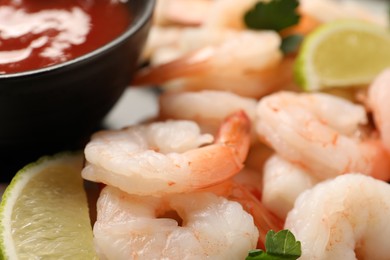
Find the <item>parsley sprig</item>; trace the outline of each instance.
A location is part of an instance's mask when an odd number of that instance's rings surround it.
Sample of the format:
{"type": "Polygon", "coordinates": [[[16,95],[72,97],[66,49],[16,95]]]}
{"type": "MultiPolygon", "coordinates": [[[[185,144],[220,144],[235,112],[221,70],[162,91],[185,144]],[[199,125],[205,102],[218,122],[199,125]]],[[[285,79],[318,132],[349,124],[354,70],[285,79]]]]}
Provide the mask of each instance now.
{"type": "MultiPolygon", "coordinates": [[[[246,25],[249,29],[260,30],[273,30],[279,32],[285,29],[298,24],[300,20],[300,16],[297,11],[299,4],[298,0],[272,0],[268,2],[260,1],[254,5],[254,7],[247,11],[244,16],[244,21],[246,25]]],[[[291,35],[282,39],[282,43],[281,48],[284,54],[295,52],[298,48],[304,36],[298,35],[291,35]]]]}
{"type": "Polygon", "coordinates": [[[254,29],[261,30],[259,29],[280,31],[291,26],[298,24],[300,17],[297,11],[299,4],[298,0],[275,0],[268,2],[263,2],[261,1],[255,4],[256,5],[245,14],[244,19],[246,26],[251,29],[254,29]]]}
{"type": "Polygon", "coordinates": [[[301,243],[295,239],[294,235],[288,230],[283,230],[276,233],[272,230],[267,233],[266,238],[265,246],[266,248],[266,252],[260,249],[250,251],[246,260],[295,260],[301,256],[301,243]]]}

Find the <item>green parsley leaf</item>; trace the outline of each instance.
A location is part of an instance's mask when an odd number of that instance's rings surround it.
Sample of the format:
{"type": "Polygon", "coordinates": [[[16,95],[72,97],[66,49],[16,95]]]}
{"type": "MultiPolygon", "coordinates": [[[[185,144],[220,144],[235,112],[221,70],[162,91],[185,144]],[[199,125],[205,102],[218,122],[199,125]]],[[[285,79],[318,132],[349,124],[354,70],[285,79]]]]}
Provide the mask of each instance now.
{"type": "Polygon", "coordinates": [[[274,255],[282,256],[286,256],[298,258],[301,254],[301,245],[299,241],[296,241],[294,235],[288,230],[283,230],[277,233],[276,233],[272,230],[267,233],[266,238],[266,245],[267,253],[274,255]]]}
{"type": "Polygon", "coordinates": [[[254,250],[250,251],[246,260],[279,260],[283,259],[284,260],[286,258],[280,258],[276,256],[273,256],[259,249],[258,250],[254,250]]]}
{"type": "Polygon", "coordinates": [[[244,21],[247,27],[251,29],[266,29],[271,30],[280,31],[291,26],[298,24],[300,17],[297,12],[297,8],[299,4],[298,0],[273,0],[269,2],[264,2],[260,1],[251,9],[246,13],[244,17],[244,21]]]}
{"type": "Polygon", "coordinates": [[[298,34],[292,34],[294,35],[290,35],[282,39],[282,42],[280,48],[284,54],[287,54],[292,53],[297,51],[300,45],[303,40],[303,36],[298,34]]]}
{"type": "Polygon", "coordinates": [[[301,256],[301,245],[299,241],[296,241],[294,235],[288,230],[283,230],[276,233],[272,230],[267,233],[265,245],[266,249],[266,253],[262,250],[254,250],[250,251],[246,260],[295,260],[301,256]]]}

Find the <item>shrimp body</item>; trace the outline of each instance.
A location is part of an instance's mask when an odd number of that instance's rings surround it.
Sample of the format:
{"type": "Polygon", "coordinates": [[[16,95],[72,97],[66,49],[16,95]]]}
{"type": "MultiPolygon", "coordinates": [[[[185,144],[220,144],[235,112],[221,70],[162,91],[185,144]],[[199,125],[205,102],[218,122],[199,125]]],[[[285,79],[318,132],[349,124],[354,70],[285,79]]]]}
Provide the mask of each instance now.
{"type": "Polygon", "coordinates": [[[388,100],[390,100],[390,69],[386,69],[376,78],[369,88],[368,96],[370,108],[372,109],[373,114],[376,125],[379,129],[381,141],[388,152],[390,153],[390,108],[388,105],[388,100]]]}
{"type": "Polygon", "coordinates": [[[286,72],[285,67],[291,64],[288,62],[281,64],[282,58],[282,54],[279,48],[281,41],[280,35],[273,31],[252,31],[247,30],[238,32],[237,37],[231,38],[219,44],[205,47],[189,53],[167,63],[157,66],[153,66],[139,71],[134,80],[134,85],[145,85],[156,84],[163,85],[172,90],[190,90],[198,91],[202,89],[227,90],[243,96],[254,97],[259,97],[273,90],[278,87],[283,83],[291,80],[291,71],[286,72]]]}
{"type": "Polygon", "coordinates": [[[150,30],[143,55],[143,59],[148,59],[152,65],[156,66],[165,63],[170,62],[184,55],[189,52],[195,51],[202,48],[210,46],[217,46],[223,43],[223,42],[231,40],[240,35],[240,32],[229,29],[222,29],[218,30],[206,28],[192,27],[169,27],[153,26],[150,30]]]}
{"type": "Polygon", "coordinates": [[[289,211],[293,208],[296,198],[304,191],[314,186],[318,181],[316,178],[302,169],[276,155],[275,155],[268,159],[264,167],[263,178],[263,186],[262,201],[265,207],[266,207],[277,216],[281,219],[285,219],[289,211]]]}
{"type": "Polygon", "coordinates": [[[281,157],[293,163],[314,174],[316,178],[322,179],[331,178],[341,174],[355,171],[367,174],[372,174],[376,161],[383,154],[383,149],[374,142],[360,140],[358,126],[367,122],[366,114],[363,107],[330,95],[317,93],[307,94],[297,94],[289,92],[278,92],[262,99],[258,104],[257,111],[256,129],[261,138],[271,145],[281,157]]]}
{"type": "Polygon", "coordinates": [[[246,28],[243,17],[244,17],[246,11],[253,7],[260,0],[243,0],[239,1],[233,0],[214,0],[213,4],[210,7],[209,14],[202,24],[206,27],[221,28],[232,28],[237,30],[241,30],[246,28]]]}
{"type": "Polygon", "coordinates": [[[199,25],[203,23],[204,17],[209,11],[211,9],[212,1],[208,0],[188,0],[184,1],[180,0],[158,0],[155,8],[153,20],[154,24],[163,25],[169,24],[190,25],[190,26],[199,25]],[[189,13],[188,10],[192,10],[189,13]]]}
{"type": "Polygon", "coordinates": [[[227,116],[236,111],[241,110],[245,111],[251,121],[254,122],[256,116],[255,113],[257,102],[255,99],[242,97],[230,92],[222,91],[203,90],[205,91],[193,92],[164,93],[160,97],[160,116],[163,118],[191,120],[197,122],[201,127],[204,132],[216,134],[220,125],[227,116]]]}
{"type": "Polygon", "coordinates": [[[257,244],[257,248],[265,249],[265,241],[266,235],[269,230],[277,231],[282,230],[284,221],[280,219],[270,212],[262,203],[257,196],[257,194],[248,189],[248,185],[244,183],[240,180],[233,180],[229,179],[223,183],[206,188],[201,191],[206,192],[211,192],[219,196],[223,196],[229,200],[235,201],[241,204],[245,211],[249,213],[253,218],[255,224],[259,232],[259,239],[257,244]]]}
{"type": "Polygon", "coordinates": [[[232,28],[237,30],[246,28],[243,19],[243,18],[246,11],[256,4],[258,0],[242,0],[238,2],[234,0],[188,0],[184,1],[180,0],[158,0],[154,16],[154,20],[155,24],[164,25],[172,23],[182,25],[198,26],[218,28],[232,28]],[[191,9],[191,13],[187,11],[191,9]]]}
{"type": "Polygon", "coordinates": [[[380,13],[375,11],[370,10],[357,1],[345,1],[323,0],[300,0],[300,8],[303,14],[307,14],[313,17],[322,22],[328,22],[340,19],[357,19],[377,24],[381,26],[387,26],[388,22],[387,23],[388,18],[386,16],[385,11],[380,13]]]}
{"type": "Polygon", "coordinates": [[[141,197],[127,194],[113,187],[107,186],[102,192],[97,204],[98,216],[93,230],[95,243],[100,259],[168,259],[173,260],[178,259],[244,259],[249,250],[256,248],[258,233],[251,216],[243,210],[240,204],[215,195],[211,193],[194,193],[173,195],[161,198],[153,197],[141,197]]]}
{"type": "Polygon", "coordinates": [[[389,220],[390,216],[390,187],[388,183],[359,174],[347,174],[319,184],[299,196],[292,211],[288,215],[285,227],[291,231],[302,244],[302,260],[309,259],[370,259],[374,260],[389,259],[390,251],[387,238],[390,234],[389,220]]]}
{"type": "Polygon", "coordinates": [[[82,172],[82,176],[86,179],[115,186],[131,194],[146,195],[161,195],[167,193],[173,193],[186,192],[218,183],[227,179],[239,172],[243,166],[250,144],[250,121],[244,112],[237,112],[227,118],[221,127],[215,142],[211,144],[213,137],[208,134],[201,134],[198,125],[190,121],[172,121],[152,123],[148,125],[132,126],[124,130],[110,131],[103,131],[95,134],[85,148],[85,155],[88,163],[82,172]]]}

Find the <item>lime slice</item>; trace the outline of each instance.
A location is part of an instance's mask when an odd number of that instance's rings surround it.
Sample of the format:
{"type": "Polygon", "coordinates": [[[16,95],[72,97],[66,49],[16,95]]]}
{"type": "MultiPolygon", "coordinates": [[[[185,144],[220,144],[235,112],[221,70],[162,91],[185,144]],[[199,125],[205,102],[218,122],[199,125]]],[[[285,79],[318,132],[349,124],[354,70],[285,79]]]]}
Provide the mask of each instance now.
{"type": "Polygon", "coordinates": [[[52,157],[44,157],[34,163],[28,165],[17,173],[4,193],[0,207],[0,243],[1,257],[5,259],[97,259],[94,251],[92,230],[88,210],[88,204],[81,177],[83,158],[81,154],[67,154],[63,153],[52,157]]]}
{"type": "Polygon", "coordinates": [[[318,90],[334,87],[361,86],[368,84],[374,79],[377,74],[390,65],[390,30],[376,25],[361,21],[353,20],[339,20],[321,26],[305,38],[300,50],[296,61],[294,74],[297,81],[305,90],[318,90]]]}

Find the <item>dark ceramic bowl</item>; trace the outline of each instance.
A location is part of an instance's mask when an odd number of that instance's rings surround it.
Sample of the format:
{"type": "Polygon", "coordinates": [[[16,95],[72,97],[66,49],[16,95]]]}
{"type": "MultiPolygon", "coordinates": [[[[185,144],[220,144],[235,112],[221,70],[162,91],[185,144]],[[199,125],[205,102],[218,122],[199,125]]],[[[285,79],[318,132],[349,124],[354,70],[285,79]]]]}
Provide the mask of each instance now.
{"type": "Polygon", "coordinates": [[[102,47],[88,54],[64,63],[42,69],[20,73],[0,75],[0,180],[12,177],[17,169],[43,155],[54,153],[63,150],[81,149],[88,140],[91,133],[99,128],[102,120],[119,98],[129,83],[137,67],[137,62],[148,34],[155,0],[144,0],[140,1],[127,1],[134,20],[127,30],[119,37],[102,47]]]}

